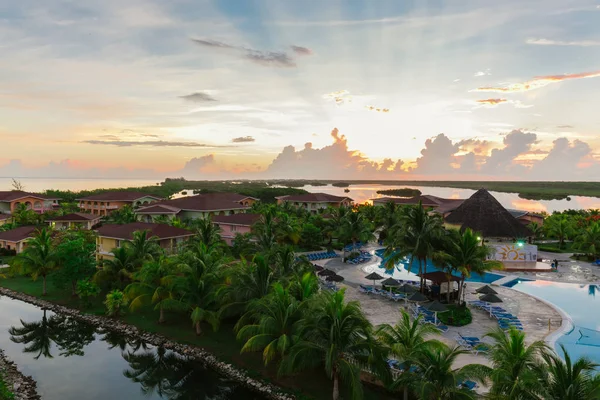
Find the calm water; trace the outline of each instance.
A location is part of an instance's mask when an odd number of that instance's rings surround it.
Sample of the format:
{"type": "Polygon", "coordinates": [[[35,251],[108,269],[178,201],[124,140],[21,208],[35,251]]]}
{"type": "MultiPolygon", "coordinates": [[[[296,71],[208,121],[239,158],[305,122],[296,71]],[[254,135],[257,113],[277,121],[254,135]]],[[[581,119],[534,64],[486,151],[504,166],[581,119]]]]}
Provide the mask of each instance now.
{"type": "MultiPolygon", "coordinates": [[[[407,258],[396,265],[396,267],[392,270],[387,270],[385,267],[385,259],[380,265],[370,268],[369,273],[374,271],[379,273],[383,273],[396,279],[403,280],[418,281],[419,277],[417,276],[418,270],[418,261],[414,260],[411,266],[410,260],[407,258]]],[[[486,273],[482,275],[473,272],[470,277],[465,280],[468,282],[477,282],[490,283],[503,277],[502,275],[491,273],[486,273]]],[[[440,271],[440,269],[436,267],[430,262],[428,261],[424,272],[429,272],[440,271]]],[[[382,249],[375,252],[379,257],[383,257],[385,250],[382,249]]],[[[456,276],[460,275],[457,273],[452,273],[456,276]]]]}
{"type": "Polygon", "coordinates": [[[92,326],[42,310],[32,305],[5,297],[0,297],[0,348],[4,349],[8,357],[15,361],[23,373],[31,376],[37,381],[38,393],[46,400],[86,399],[91,400],[116,399],[241,399],[262,399],[257,395],[222,378],[214,372],[203,368],[202,364],[184,358],[175,353],[147,345],[143,342],[129,343],[120,335],[98,332],[92,326]]]}
{"type": "Polygon", "coordinates": [[[534,295],[560,307],[573,321],[574,326],[573,330],[560,337],[555,345],[560,355],[559,345],[564,345],[572,358],[585,356],[600,364],[600,285],[584,285],[568,283],[563,283],[535,280],[537,281],[521,282],[516,284],[514,288],[523,292],[534,295]]]}
{"type": "MultiPolygon", "coordinates": [[[[475,191],[468,189],[461,189],[437,187],[425,187],[400,185],[396,186],[390,185],[362,184],[360,185],[352,185],[348,188],[351,192],[345,193],[343,188],[334,187],[330,185],[326,186],[305,186],[301,188],[311,192],[322,192],[340,196],[347,196],[353,199],[355,202],[362,203],[374,198],[385,197],[376,193],[378,190],[398,188],[402,188],[406,187],[420,190],[423,194],[427,194],[445,198],[465,199],[471,196],[475,191]]],[[[507,208],[524,210],[538,212],[545,211],[549,213],[556,211],[562,211],[566,209],[579,209],[600,208],[600,198],[596,198],[575,196],[571,196],[571,201],[563,200],[545,200],[539,201],[520,199],[516,193],[510,193],[490,192],[503,206],[507,208]]]]}

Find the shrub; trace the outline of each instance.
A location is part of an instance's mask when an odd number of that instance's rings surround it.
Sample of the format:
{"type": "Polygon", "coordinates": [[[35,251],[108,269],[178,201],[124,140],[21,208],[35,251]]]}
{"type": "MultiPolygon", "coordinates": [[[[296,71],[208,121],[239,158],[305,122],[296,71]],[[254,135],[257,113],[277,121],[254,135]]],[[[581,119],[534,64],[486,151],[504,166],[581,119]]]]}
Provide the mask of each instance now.
{"type": "Polygon", "coordinates": [[[79,280],[77,283],[76,292],[80,299],[82,303],[82,308],[87,308],[91,306],[91,302],[90,299],[97,296],[100,292],[100,288],[95,283],[90,281],[86,279],[87,280],[79,280]]]}
{"type": "Polygon", "coordinates": [[[11,400],[15,399],[13,394],[9,389],[8,385],[5,381],[4,379],[4,375],[2,371],[0,371],[0,400],[11,400]]]}
{"type": "Polygon", "coordinates": [[[106,312],[108,316],[113,316],[117,317],[122,314],[124,309],[127,305],[127,300],[125,297],[124,293],[119,290],[114,290],[107,294],[106,298],[104,303],[106,307],[106,312]]]}
{"type": "Polygon", "coordinates": [[[448,326],[464,326],[470,324],[472,321],[472,315],[470,310],[467,306],[448,305],[449,310],[446,312],[438,313],[438,319],[448,326]]]}

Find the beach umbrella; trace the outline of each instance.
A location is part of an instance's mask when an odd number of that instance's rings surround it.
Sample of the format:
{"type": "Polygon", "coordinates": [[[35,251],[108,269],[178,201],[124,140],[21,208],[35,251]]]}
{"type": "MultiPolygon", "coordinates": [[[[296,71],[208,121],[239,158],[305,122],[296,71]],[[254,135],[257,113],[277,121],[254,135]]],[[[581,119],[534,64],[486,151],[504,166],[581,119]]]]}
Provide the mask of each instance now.
{"type": "Polygon", "coordinates": [[[413,294],[408,298],[408,301],[415,302],[421,302],[428,301],[428,298],[424,295],[419,292],[417,292],[413,294]]]}
{"type": "Polygon", "coordinates": [[[490,309],[490,318],[492,315],[492,308],[490,304],[491,303],[500,303],[503,301],[495,294],[486,294],[480,297],[480,301],[487,302],[490,309]]]}
{"type": "Polygon", "coordinates": [[[318,272],[322,271],[325,269],[321,266],[316,264],[313,265],[315,271],[318,272]]]}
{"type": "Polygon", "coordinates": [[[373,272],[365,277],[365,279],[372,280],[373,280],[373,286],[375,286],[375,281],[384,279],[385,278],[375,272],[373,272]]]}
{"type": "Polygon", "coordinates": [[[418,291],[413,285],[411,285],[404,283],[406,284],[401,285],[397,290],[402,293],[414,293],[418,291]]]}
{"type": "Polygon", "coordinates": [[[476,293],[483,294],[497,294],[497,292],[492,288],[488,285],[484,285],[486,286],[481,287],[476,290],[476,293]]]}
{"type": "Polygon", "coordinates": [[[392,290],[392,287],[399,286],[400,284],[400,282],[395,279],[391,277],[389,277],[381,282],[382,286],[384,285],[389,287],[389,291],[391,294],[392,290]]]}
{"type": "Polygon", "coordinates": [[[345,279],[341,276],[336,274],[335,275],[327,276],[326,281],[335,282],[341,282],[345,279]]]}
{"type": "Polygon", "coordinates": [[[445,305],[436,300],[432,302],[425,305],[423,307],[430,311],[435,313],[434,314],[434,322],[436,326],[437,324],[437,313],[440,312],[444,312],[448,311],[448,307],[445,305]]]}
{"type": "Polygon", "coordinates": [[[318,272],[318,275],[321,276],[330,276],[335,275],[337,274],[333,271],[328,269],[323,269],[322,271],[318,272]]]}

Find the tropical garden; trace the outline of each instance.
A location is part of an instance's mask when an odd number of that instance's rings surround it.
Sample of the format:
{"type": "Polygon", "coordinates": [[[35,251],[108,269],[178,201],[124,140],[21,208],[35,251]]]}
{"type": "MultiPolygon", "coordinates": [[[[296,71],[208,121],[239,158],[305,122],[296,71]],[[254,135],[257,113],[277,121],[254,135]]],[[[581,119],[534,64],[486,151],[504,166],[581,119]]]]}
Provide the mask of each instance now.
{"type": "MultiPolygon", "coordinates": [[[[408,257],[421,267],[430,259],[448,275],[457,274],[463,280],[473,273],[480,273],[495,267],[487,258],[488,250],[470,229],[463,232],[445,230],[439,217],[429,214],[419,206],[398,207],[391,203],[383,207],[364,206],[332,209],[317,215],[285,205],[255,205],[251,211],[261,215],[250,234],[237,236],[231,248],[222,243],[217,226],[206,220],[168,222],[191,229],[196,234],[174,254],[167,255],[147,231],[136,232],[132,240],[113,250],[114,257],[97,265],[95,258],[95,236],[87,231],[53,231],[41,228],[23,253],[16,257],[6,279],[0,280],[1,285],[94,313],[122,319],[143,329],[202,346],[288,389],[300,397],[333,398],[473,399],[478,395],[461,384],[470,380],[489,387],[489,398],[499,399],[597,399],[600,394],[600,380],[592,374],[598,366],[584,359],[572,361],[565,353],[564,360],[540,342],[527,344],[523,333],[516,331],[489,333],[488,365],[473,364],[457,367],[457,361],[467,350],[444,343],[436,328],[404,313],[395,325],[374,326],[365,315],[360,303],[346,299],[346,289],[330,290],[322,288],[313,267],[305,258],[295,256],[300,249],[341,248],[348,244],[378,240],[384,243],[388,268],[393,268],[400,259],[408,257]],[[390,367],[390,359],[401,365],[402,374],[390,367]]],[[[26,340],[30,327],[24,326],[11,332],[16,340],[26,340]]],[[[48,328],[59,324],[52,316],[44,323],[48,328]]],[[[80,350],[64,344],[59,351],[76,352],[80,350]]],[[[127,210],[111,218],[127,221],[127,210]]],[[[39,346],[40,355],[45,354],[46,346],[39,346]]],[[[469,308],[457,303],[456,308],[469,308]]],[[[138,380],[135,370],[130,375],[138,380]]]]}

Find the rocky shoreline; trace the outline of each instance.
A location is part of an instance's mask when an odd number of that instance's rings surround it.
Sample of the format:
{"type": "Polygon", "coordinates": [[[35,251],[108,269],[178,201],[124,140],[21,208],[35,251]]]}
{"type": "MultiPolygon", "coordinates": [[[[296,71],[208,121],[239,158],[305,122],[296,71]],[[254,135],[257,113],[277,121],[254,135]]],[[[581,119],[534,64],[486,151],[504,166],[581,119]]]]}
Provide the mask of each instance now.
{"type": "MultiPolygon", "coordinates": [[[[136,327],[123,322],[105,317],[83,314],[80,311],[62,306],[5,288],[0,287],[0,294],[46,309],[59,314],[72,317],[101,329],[116,332],[131,338],[140,339],[154,346],[160,346],[200,362],[205,366],[263,396],[268,399],[279,400],[293,400],[294,396],[287,393],[283,393],[279,387],[249,377],[245,372],[230,364],[222,362],[209,352],[197,347],[174,342],[161,335],[140,330],[136,327]]],[[[35,381],[27,377],[23,378],[32,381],[32,385],[25,382],[22,386],[26,388],[33,387],[35,393],[35,381]]],[[[35,397],[18,397],[15,389],[15,399],[39,399],[39,396],[35,397]]],[[[0,361],[2,356],[0,351],[0,361]]],[[[15,370],[17,368],[12,364],[15,370]]]]}
{"type": "Polygon", "coordinates": [[[18,369],[15,363],[9,360],[4,353],[2,349],[0,349],[0,370],[3,374],[4,379],[10,391],[14,393],[15,400],[37,400],[41,399],[37,392],[37,386],[34,379],[21,373],[18,369]]]}

